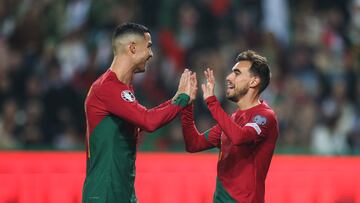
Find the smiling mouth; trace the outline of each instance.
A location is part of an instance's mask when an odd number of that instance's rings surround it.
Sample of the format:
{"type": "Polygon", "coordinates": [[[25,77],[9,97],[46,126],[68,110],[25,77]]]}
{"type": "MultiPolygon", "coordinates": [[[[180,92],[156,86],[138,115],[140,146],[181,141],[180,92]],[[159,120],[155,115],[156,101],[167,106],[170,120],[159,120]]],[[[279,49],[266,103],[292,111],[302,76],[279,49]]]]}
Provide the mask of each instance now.
{"type": "Polygon", "coordinates": [[[233,84],[229,83],[227,83],[227,89],[234,89],[235,87],[233,84]]]}

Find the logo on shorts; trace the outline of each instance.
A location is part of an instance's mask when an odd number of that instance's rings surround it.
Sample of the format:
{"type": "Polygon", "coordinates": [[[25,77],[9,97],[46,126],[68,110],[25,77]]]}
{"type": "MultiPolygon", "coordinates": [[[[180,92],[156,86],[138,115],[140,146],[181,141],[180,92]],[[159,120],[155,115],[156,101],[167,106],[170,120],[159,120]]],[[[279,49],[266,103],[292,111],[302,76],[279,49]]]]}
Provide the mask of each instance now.
{"type": "Polygon", "coordinates": [[[128,90],[125,90],[121,92],[121,95],[122,99],[123,99],[128,102],[133,102],[135,101],[135,97],[132,92],[128,90]]]}
{"type": "Polygon", "coordinates": [[[267,122],[267,118],[260,115],[256,115],[253,119],[253,122],[259,125],[265,125],[267,122]]]}

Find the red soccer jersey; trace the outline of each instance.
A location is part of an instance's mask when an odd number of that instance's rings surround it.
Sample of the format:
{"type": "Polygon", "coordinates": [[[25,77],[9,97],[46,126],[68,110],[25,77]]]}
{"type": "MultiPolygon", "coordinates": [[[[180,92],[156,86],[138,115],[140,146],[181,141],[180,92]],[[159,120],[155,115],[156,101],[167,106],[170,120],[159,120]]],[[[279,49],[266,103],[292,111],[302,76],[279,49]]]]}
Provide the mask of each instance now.
{"type": "Polygon", "coordinates": [[[238,110],[230,116],[225,113],[214,95],[206,100],[207,105],[213,117],[217,122],[217,124],[204,133],[199,133],[194,125],[192,106],[189,106],[182,111],[182,127],[187,151],[194,152],[200,151],[216,147],[220,148],[219,160],[217,166],[217,185],[214,197],[214,202],[230,202],[253,203],[260,203],[264,202],[265,185],[265,180],[273,154],[278,134],[278,123],[274,112],[266,103],[262,102],[258,105],[246,110],[238,110]]]}
{"type": "Polygon", "coordinates": [[[174,103],[168,101],[152,109],[147,109],[138,103],[134,95],[132,87],[124,84],[118,80],[114,72],[108,70],[92,84],[85,102],[85,106],[87,127],[87,163],[86,178],[83,191],[83,202],[137,202],[134,187],[136,150],[137,136],[140,128],[146,131],[153,131],[171,121],[189,101],[189,96],[181,93],[174,103]]]}

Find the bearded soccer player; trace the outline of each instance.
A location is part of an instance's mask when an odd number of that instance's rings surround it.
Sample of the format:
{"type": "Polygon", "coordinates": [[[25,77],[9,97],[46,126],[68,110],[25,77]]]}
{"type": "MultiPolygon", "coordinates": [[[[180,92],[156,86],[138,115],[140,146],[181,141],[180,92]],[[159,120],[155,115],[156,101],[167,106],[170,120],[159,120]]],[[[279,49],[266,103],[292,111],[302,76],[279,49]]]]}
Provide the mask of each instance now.
{"type": "Polygon", "coordinates": [[[217,203],[224,202],[229,203],[233,202],[248,203],[260,203],[264,202],[265,185],[265,180],[273,154],[278,134],[278,123],[274,112],[264,101],[260,100],[260,93],[268,86],[270,79],[270,72],[269,67],[265,58],[252,51],[246,51],[239,54],[230,74],[226,78],[227,83],[226,96],[229,100],[236,103],[238,109],[230,116],[224,111],[214,93],[215,80],[214,75],[212,70],[208,69],[204,72],[208,83],[202,85],[203,97],[212,116],[216,120],[217,124],[203,133],[199,133],[195,126],[193,118],[193,105],[188,105],[182,112],[182,128],[187,152],[197,152],[216,147],[220,149],[219,159],[217,166],[217,173],[216,188],[213,202],[217,203]]]}
{"type": "Polygon", "coordinates": [[[182,75],[177,93],[174,98],[152,109],[147,109],[138,103],[135,97],[132,82],[135,73],[144,72],[146,67],[147,62],[153,55],[151,48],[151,36],[148,28],[138,24],[130,23],[126,23],[116,28],[113,35],[113,44],[114,58],[111,67],[93,83],[86,98],[85,105],[87,128],[86,140],[87,154],[87,162],[86,177],[83,189],[83,203],[104,203],[137,202],[134,187],[136,148],[139,131],[143,130],[151,132],[171,121],[190,101],[189,95],[192,87],[190,84],[191,73],[186,69],[182,75]]]}

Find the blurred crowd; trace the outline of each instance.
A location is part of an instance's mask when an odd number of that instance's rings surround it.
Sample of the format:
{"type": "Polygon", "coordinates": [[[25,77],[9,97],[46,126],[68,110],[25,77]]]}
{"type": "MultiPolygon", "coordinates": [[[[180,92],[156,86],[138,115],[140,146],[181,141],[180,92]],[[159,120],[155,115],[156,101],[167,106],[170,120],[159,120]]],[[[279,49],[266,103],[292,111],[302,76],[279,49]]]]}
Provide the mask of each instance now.
{"type": "MultiPolygon", "coordinates": [[[[203,81],[202,72],[206,67],[214,68],[216,79],[216,93],[227,112],[231,113],[236,106],[224,98],[225,78],[231,70],[237,54],[243,50],[252,49],[267,57],[271,67],[272,75],[270,85],[263,94],[263,99],[276,110],[280,124],[280,135],[277,148],[278,153],[308,153],[329,155],[360,154],[360,0],[200,0],[194,1],[170,0],[0,0],[0,149],[52,149],[71,150],[84,148],[85,123],[83,105],[88,90],[92,82],[110,66],[112,57],[111,42],[112,32],[117,25],[128,21],[142,23],[151,29],[154,56],[145,73],[136,75],[134,80],[136,97],[145,106],[150,108],[172,97],[176,91],[180,74],[185,67],[197,72],[199,83],[203,81]]],[[[180,122],[178,119],[154,133],[145,135],[140,150],[184,151],[180,122]]],[[[202,100],[201,90],[196,103],[196,122],[199,129],[206,130],[214,123],[202,100]]]]}

